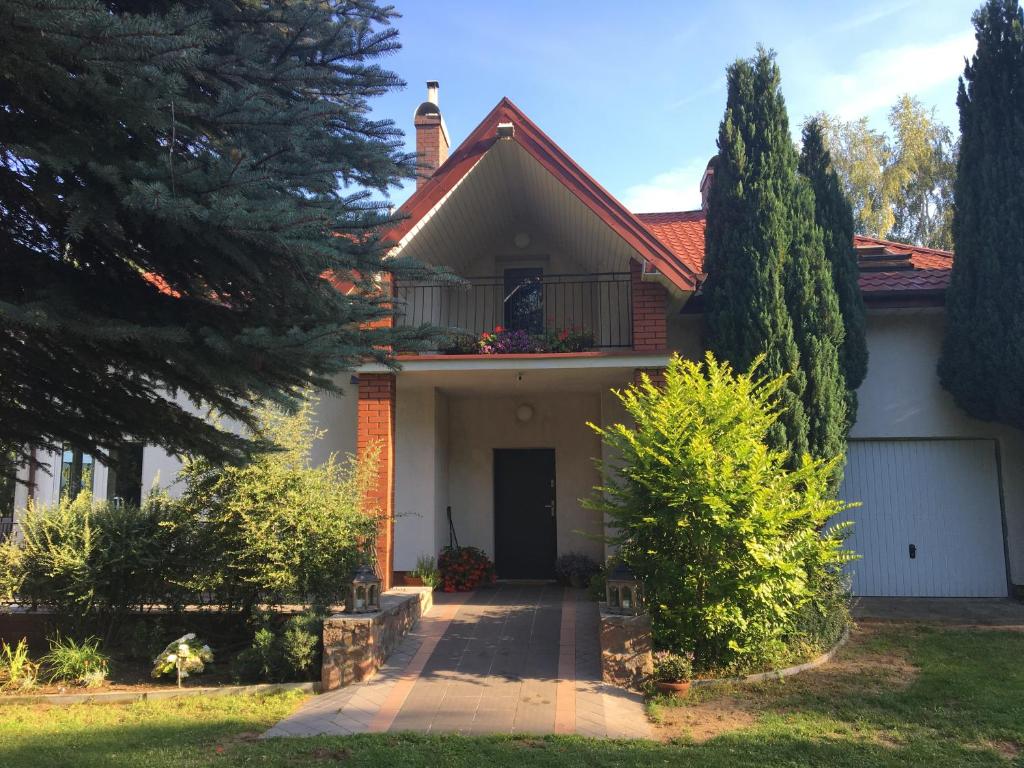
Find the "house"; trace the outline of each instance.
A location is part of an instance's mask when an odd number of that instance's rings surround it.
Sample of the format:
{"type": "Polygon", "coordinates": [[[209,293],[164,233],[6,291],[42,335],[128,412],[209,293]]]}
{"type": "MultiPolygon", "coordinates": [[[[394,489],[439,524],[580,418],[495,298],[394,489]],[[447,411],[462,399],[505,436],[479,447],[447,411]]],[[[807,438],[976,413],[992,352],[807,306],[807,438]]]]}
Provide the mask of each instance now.
{"type": "MultiPolygon", "coordinates": [[[[325,398],[319,412],[328,434],[318,451],[352,450],[380,444],[376,498],[394,517],[378,540],[378,559],[387,583],[401,583],[421,555],[433,554],[453,540],[489,551],[502,578],[549,578],[557,555],[576,551],[603,558],[602,519],[579,503],[599,480],[593,460],[604,448],[586,422],[609,425],[625,417],[610,389],[627,385],[645,371],[655,376],[673,351],[691,357],[702,356],[702,274],[705,210],[641,214],[628,211],[508,99],[502,99],[453,152],[438,104],[435,82],[414,117],[417,149],[430,168],[401,210],[406,216],[391,233],[395,253],[450,267],[468,280],[467,288],[410,282],[394,286],[401,310],[396,323],[427,322],[477,335],[500,326],[533,332],[582,330],[590,336],[578,351],[451,354],[452,349],[401,357],[401,372],[366,364],[345,386],[347,396],[325,398]]],[[[1005,596],[1024,583],[1024,436],[1015,429],[969,419],[939,385],[936,372],[952,253],[858,236],[856,246],[868,316],[869,373],[860,391],[858,420],[852,431],[842,498],[863,503],[846,514],[857,523],[850,544],[863,558],[852,565],[854,590],[863,596],[1005,596]]],[[[132,483],[98,466],[90,474],[96,496],[134,494],[158,472],[165,483],[173,479],[177,460],[158,449],[138,446],[132,483]]],[[[82,482],[89,458],[68,450],[35,493],[44,500],[82,482]]],[[[715,179],[710,171],[701,182],[704,193],[715,179]]]]}

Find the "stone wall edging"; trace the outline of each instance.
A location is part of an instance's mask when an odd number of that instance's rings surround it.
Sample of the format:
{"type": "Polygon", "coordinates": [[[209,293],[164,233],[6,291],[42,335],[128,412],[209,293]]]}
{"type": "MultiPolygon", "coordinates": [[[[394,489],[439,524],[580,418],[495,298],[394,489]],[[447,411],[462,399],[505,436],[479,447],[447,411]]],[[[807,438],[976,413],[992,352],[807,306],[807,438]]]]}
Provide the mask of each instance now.
{"type": "Polygon", "coordinates": [[[825,652],[811,660],[785,668],[737,677],[696,679],[690,684],[694,687],[712,687],[733,684],[749,684],[787,678],[818,667],[828,663],[843,646],[848,642],[850,630],[847,628],[837,642],[825,652]]]}

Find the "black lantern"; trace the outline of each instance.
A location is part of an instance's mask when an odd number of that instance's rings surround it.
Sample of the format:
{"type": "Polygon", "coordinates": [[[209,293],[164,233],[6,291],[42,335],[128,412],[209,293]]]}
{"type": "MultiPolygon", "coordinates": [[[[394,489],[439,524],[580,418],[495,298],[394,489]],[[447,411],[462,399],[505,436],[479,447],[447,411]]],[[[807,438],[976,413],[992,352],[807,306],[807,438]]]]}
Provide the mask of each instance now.
{"type": "Polygon", "coordinates": [[[347,602],[347,612],[352,613],[367,613],[380,611],[380,596],[381,580],[369,565],[364,564],[357,567],[353,573],[350,590],[347,602]]]}
{"type": "Polygon", "coordinates": [[[608,575],[606,581],[607,612],[622,615],[641,615],[644,611],[644,599],[642,583],[628,566],[620,562],[612,570],[608,575]]]}

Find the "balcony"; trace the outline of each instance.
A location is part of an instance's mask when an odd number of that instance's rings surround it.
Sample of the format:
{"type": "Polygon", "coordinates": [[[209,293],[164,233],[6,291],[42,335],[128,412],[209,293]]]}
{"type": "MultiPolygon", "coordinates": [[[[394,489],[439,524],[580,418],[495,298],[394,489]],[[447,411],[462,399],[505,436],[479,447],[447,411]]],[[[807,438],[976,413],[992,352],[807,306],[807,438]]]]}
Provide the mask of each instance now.
{"type": "Polygon", "coordinates": [[[396,288],[397,324],[401,326],[431,325],[451,330],[451,334],[442,343],[441,351],[457,354],[516,352],[570,352],[609,349],[632,348],[632,311],[631,280],[629,272],[578,274],[544,274],[539,268],[506,269],[503,275],[467,278],[459,285],[418,282],[400,282],[396,288]],[[481,347],[479,340],[484,333],[494,333],[496,328],[504,329],[502,344],[481,347]]]}

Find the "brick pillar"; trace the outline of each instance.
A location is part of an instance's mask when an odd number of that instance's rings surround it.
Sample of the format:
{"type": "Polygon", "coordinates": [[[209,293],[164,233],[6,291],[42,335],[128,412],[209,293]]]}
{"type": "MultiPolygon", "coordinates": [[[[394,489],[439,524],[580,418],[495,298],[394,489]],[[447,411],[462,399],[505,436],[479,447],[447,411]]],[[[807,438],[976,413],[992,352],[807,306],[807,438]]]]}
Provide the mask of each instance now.
{"type": "Polygon", "coordinates": [[[367,496],[368,506],[379,510],[383,517],[379,528],[376,545],[377,564],[384,589],[389,589],[393,583],[395,453],[395,416],[396,382],[395,375],[391,373],[363,373],[359,375],[358,402],[357,456],[363,457],[368,448],[375,444],[379,447],[376,483],[367,496]]]}
{"type": "Polygon", "coordinates": [[[642,380],[642,375],[646,374],[654,386],[662,387],[665,382],[665,373],[663,368],[639,368],[634,369],[633,380],[633,384],[640,384],[642,380]]]}
{"type": "Polygon", "coordinates": [[[631,259],[630,266],[631,279],[633,350],[639,352],[664,352],[667,348],[667,295],[664,287],[656,282],[642,280],[642,268],[639,262],[631,259]]]}

